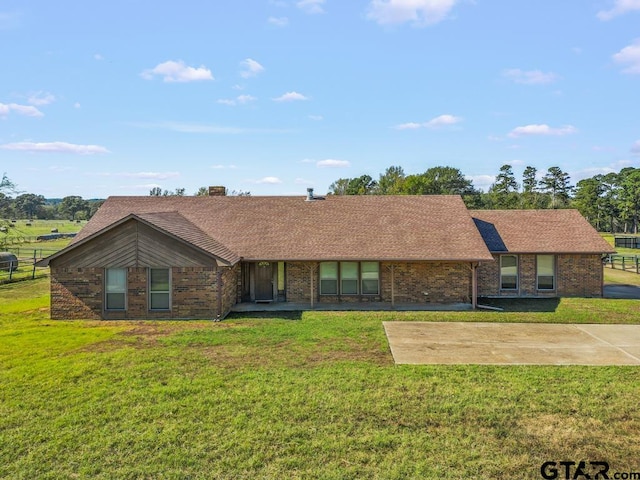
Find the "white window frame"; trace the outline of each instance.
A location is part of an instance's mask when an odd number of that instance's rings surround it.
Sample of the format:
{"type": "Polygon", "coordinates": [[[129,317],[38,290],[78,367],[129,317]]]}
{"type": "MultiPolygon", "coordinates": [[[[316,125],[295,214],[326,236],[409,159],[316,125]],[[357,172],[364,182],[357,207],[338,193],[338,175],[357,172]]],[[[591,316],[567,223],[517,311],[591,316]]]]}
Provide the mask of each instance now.
{"type": "Polygon", "coordinates": [[[380,295],[380,262],[369,261],[367,262],[360,262],[360,275],[361,291],[363,295],[380,295]],[[365,292],[364,282],[367,280],[371,281],[374,278],[367,278],[364,276],[370,274],[374,272],[365,272],[364,265],[367,264],[376,264],[376,277],[375,279],[377,284],[377,288],[376,292],[365,292]]]}
{"type": "Polygon", "coordinates": [[[511,254],[506,254],[504,255],[500,255],[500,290],[509,291],[517,291],[519,287],[519,259],[517,255],[511,254]],[[513,268],[513,266],[503,266],[503,260],[508,257],[513,257],[515,260],[515,287],[511,288],[504,287],[503,277],[511,277],[514,275],[506,275],[502,272],[504,268],[513,268]]]}
{"type": "Polygon", "coordinates": [[[172,274],[171,268],[167,267],[154,267],[148,269],[148,307],[149,311],[171,311],[172,301],[172,297],[171,293],[172,289],[172,274]],[[152,291],[152,270],[166,270],[168,273],[168,290],[160,290],[152,291]],[[153,308],[153,295],[168,295],[168,308],[153,308]]]}
{"type": "Polygon", "coordinates": [[[557,287],[556,257],[552,254],[541,254],[536,256],[536,286],[537,290],[542,291],[555,291],[557,287]],[[541,270],[541,257],[546,257],[550,258],[552,263],[551,270],[552,270],[551,275],[541,275],[540,268],[541,270]],[[540,280],[539,282],[541,276],[548,277],[550,276],[552,278],[553,284],[552,288],[541,288],[540,285],[540,280]]]}
{"type": "Polygon", "coordinates": [[[339,293],[339,262],[320,262],[319,273],[320,278],[319,285],[320,291],[320,295],[330,295],[337,296],[339,293]],[[323,282],[327,281],[335,282],[335,291],[327,292],[323,292],[323,282]],[[331,275],[332,276],[327,275],[327,271],[323,272],[323,265],[327,266],[331,264],[335,266],[335,276],[331,275]]]}
{"type": "Polygon", "coordinates": [[[104,311],[126,311],[128,298],[127,297],[128,273],[126,268],[106,268],[104,271],[104,311]],[[109,271],[115,272],[116,271],[124,273],[124,285],[112,290],[109,285],[109,271]],[[114,308],[109,306],[109,295],[113,294],[124,295],[123,308],[114,308]]]}
{"type": "Polygon", "coordinates": [[[346,261],[344,262],[340,262],[339,270],[340,282],[340,295],[359,295],[359,285],[360,275],[359,262],[346,261]],[[355,282],[355,292],[345,292],[345,281],[350,282],[355,282]],[[355,266],[355,276],[345,276],[345,273],[348,269],[347,265],[351,266],[351,267],[355,266]]]}
{"type": "Polygon", "coordinates": [[[326,296],[367,296],[380,295],[380,266],[379,262],[367,262],[349,261],[339,262],[328,261],[324,262],[320,262],[319,275],[319,294],[326,296]],[[366,278],[365,275],[371,276],[374,272],[365,272],[363,275],[363,264],[377,264],[377,269],[375,272],[375,278],[378,290],[374,293],[372,292],[362,293],[366,290],[363,285],[364,280],[373,280],[373,278],[366,278]],[[343,272],[345,264],[355,264],[357,267],[357,277],[353,278],[352,277],[344,278],[343,272]],[[356,281],[356,293],[349,292],[345,294],[343,280],[356,281]],[[327,292],[323,290],[323,283],[328,281],[335,282],[335,291],[327,292]],[[329,276],[326,271],[323,271],[323,265],[327,265],[332,264],[335,269],[335,276],[329,276]]]}

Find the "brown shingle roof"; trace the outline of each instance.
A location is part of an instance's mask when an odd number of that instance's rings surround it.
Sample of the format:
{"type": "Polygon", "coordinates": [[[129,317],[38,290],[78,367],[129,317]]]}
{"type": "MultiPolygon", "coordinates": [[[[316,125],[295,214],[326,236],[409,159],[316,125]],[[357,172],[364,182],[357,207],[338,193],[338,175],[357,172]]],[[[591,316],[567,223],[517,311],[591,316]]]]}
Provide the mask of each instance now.
{"type": "Polygon", "coordinates": [[[560,209],[562,210],[470,210],[471,214],[490,251],[495,252],[534,253],[613,253],[614,249],[605,241],[577,210],[560,209]]]}
{"type": "Polygon", "coordinates": [[[231,264],[237,263],[240,259],[236,254],[206,234],[199,228],[177,212],[164,212],[160,213],[143,213],[135,216],[151,225],[203,250],[203,251],[221,259],[231,264]]]}
{"type": "MultiPolygon", "coordinates": [[[[169,217],[177,212],[186,221],[195,226],[218,245],[247,260],[454,260],[475,261],[492,259],[460,196],[330,196],[323,200],[305,201],[304,197],[151,197],[110,197],[73,241],[74,244],[131,214],[154,221],[170,233],[185,235],[183,226],[169,227],[169,217]]],[[[202,238],[189,237],[184,240],[203,242],[202,238]]]]}

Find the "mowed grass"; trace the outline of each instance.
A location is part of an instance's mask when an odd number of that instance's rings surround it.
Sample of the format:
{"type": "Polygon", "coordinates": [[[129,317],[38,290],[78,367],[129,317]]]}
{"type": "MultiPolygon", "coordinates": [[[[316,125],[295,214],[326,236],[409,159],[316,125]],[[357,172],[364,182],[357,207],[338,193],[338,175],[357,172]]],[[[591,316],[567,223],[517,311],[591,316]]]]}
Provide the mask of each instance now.
{"type": "Polygon", "coordinates": [[[230,316],[226,321],[147,322],[49,321],[47,283],[45,279],[0,287],[0,478],[212,478],[220,479],[309,478],[347,479],[466,478],[540,478],[540,465],[546,461],[609,461],[613,471],[640,471],[640,369],[635,367],[435,366],[394,366],[381,322],[396,320],[450,321],[638,323],[640,301],[571,299],[527,305],[510,302],[505,312],[312,312],[262,316],[230,316]]]}

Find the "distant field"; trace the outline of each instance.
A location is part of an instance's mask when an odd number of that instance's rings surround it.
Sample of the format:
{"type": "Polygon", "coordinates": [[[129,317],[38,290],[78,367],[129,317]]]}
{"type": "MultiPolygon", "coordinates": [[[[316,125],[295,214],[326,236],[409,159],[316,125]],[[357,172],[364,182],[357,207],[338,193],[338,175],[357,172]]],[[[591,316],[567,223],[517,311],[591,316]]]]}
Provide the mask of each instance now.
{"type": "MultiPolygon", "coordinates": [[[[0,224],[4,226],[8,224],[6,233],[0,231],[0,251],[7,251],[14,254],[19,260],[19,269],[10,275],[5,271],[0,271],[0,284],[12,281],[32,278],[34,274],[33,269],[33,258],[40,259],[55,253],[68,245],[72,238],[63,238],[52,240],[37,240],[38,236],[52,233],[52,229],[57,229],[59,233],[78,233],[86,222],[79,223],[59,220],[18,220],[14,223],[5,219],[0,224]]],[[[48,275],[48,268],[36,269],[35,276],[39,277],[48,275]]]]}

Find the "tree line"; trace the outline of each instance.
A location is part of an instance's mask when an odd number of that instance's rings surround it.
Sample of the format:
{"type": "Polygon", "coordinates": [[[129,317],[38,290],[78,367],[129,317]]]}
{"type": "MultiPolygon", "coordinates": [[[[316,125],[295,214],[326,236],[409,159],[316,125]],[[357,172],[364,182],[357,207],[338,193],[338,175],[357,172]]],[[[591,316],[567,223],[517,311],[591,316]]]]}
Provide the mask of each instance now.
{"type": "Polygon", "coordinates": [[[54,220],[64,219],[73,220],[88,220],[102,204],[104,200],[85,200],[79,196],[68,196],[61,199],[47,199],[42,195],[19,192],[15,184],[4,173],[0,182],[0,219],[11,219],[20,218],[54,220]]]}
{"type": "Polygon", "coordinates": [[[598,231],[638,233],[640,219],[640,169],[628,167],[617,173],[610,173],[581,180],[574,186],[571,182],[570,175],[557,166],[549,167],[541,176],[535,167],[527,166],[524,170],[520,181],[516,178],[511,165],[505,164],[500,169],[489,189],[485,192],[474,187],[472,180],[468,178],[457,168],[442,166],[431,167],[422,173],[406,175],[401,166],[390,166],[375,179],[368,175],[352,178],[340,178],[330,185],[328,194],[339,195],[431,195],[450,194],[461,195],[468,208],[477,209],[543,209],[576,208],[598,231]]]}
{"type": "MultiPolygon", "coordinates": [[[[611,232],[638,233],[640,226],[640,169],[631,167],[624,168],[616,173],[600,174],[579,181],[573,186],[569,174],[556,166],[549,167],[541,176],[535,167],[527,166],[518,181],[510,164],[502,165],[489,189],[485,192],[474,187],[472,180],[468,178],[457,168],[442,166],[433,167],[420,174],[406,174],[401,166],[390,166],[375,179],[368,175],[351,178],[340,178],[329,186],[329,195],[433,195],[450,194],[461,195],[468,208],[479,209],[537,209],[576,208],[599,231],[611,232]]],[[[86,200],[78,196],[68,196],[61,199],[47,200],[41,195],[18,192],[15,184],[4,173],[0,182],[0,218],[59,219],[90,219],[104,200],[86,200]]],[[[150,189],[149,196],[183,196],[187,193],[183,187],[165,191],[158,187],[150,189]]],[[[227,195],[250,196],[250,191],[226,191],[227,195]]],[[[198,196],[208,195],[208,189],[202,186],[193,195],[198,196]]]]}

